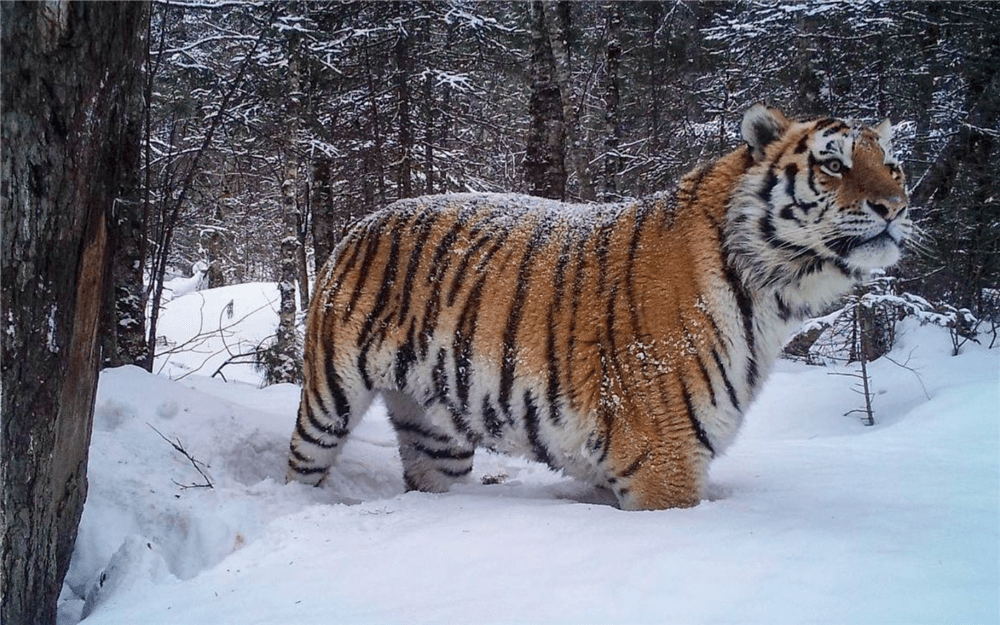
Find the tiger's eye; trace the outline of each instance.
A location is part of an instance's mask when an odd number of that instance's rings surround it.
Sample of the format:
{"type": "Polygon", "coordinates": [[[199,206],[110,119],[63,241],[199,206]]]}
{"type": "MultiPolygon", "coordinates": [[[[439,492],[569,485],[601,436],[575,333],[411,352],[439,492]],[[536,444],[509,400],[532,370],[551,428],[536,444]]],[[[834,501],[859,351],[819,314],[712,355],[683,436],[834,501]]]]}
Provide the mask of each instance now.
{"type": "Polygon", "coordinates": [[[830,159],[824,164],[827,170],[832,173],[836,174],[841,172],[842,168],[842,163],[838,160],[834,159],[830,159]]]}

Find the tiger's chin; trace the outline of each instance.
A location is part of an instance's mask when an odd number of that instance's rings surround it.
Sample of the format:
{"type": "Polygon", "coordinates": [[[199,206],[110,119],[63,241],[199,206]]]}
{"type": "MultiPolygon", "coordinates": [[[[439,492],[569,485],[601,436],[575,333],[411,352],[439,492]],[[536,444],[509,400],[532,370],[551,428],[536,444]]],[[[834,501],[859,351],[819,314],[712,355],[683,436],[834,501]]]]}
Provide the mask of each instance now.
{"type": "Polygon", "coordinates": [[[887,230],[853,247],[843,258],[848,266],[865,271],[890,267],[898,262],[901,256],[902,241],[895,238],[887,230]]]}

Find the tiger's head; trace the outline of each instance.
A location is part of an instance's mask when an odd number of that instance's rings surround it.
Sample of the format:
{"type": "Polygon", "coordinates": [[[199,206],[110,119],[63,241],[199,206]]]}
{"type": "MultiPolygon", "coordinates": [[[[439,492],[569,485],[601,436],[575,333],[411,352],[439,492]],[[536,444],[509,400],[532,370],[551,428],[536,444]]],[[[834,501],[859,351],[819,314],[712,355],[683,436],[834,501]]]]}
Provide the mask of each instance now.
{"type": "Polygon", "coordinates": [[[730,208],[731,244],[753,258],[752,264],[774,281],[781,281],[775,263],[797,272],[829,264],[857,278],[876,268],[888,267],[898,261],[903,246],[912,232],[903,173],[891,149],[891,125],[888,119],[873,129],[833,118],[799,122],[789,120],[779,111],[759,103],[744,114],[741,130],[752,160],[730,208]]]}

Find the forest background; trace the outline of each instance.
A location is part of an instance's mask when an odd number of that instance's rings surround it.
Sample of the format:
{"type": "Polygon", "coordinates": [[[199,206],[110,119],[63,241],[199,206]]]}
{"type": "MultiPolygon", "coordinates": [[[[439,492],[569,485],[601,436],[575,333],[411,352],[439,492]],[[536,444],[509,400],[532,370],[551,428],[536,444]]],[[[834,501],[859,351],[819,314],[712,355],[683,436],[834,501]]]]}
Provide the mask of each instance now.
{"type": "MultiPolygon", "coordinates": [[[[965,340],[996,344],[1000,317],[1000,2],[791,2],[260,2],[161,0],[153,2],[0,3],[2,203],[2,421],[0,431],[0,622],[55,623],[58,593],[67,570],[87,489],[87,462],[98,368],[130,363],[152,369],[166,285],[190,271],[194,287],[261,281],[279,284],[280,312],[276,334],[247,355],[264,365],[271,381],[296,381],[300,362],[296,309],[305,308],[312,279],[352,221],[401,197],[463,191],[514,191],[577,202],[612,201],[670,189],[683,173],[738,146],[742,111],[764,99],[796,117],[831,115],[875,123],[888,116],[896,125],[896,150],[908,174],[911,205],[922,234],[901,264],[852,297],[827,323],[842,325],[848,358],[864,363],[887,348],[896,319],[911,313],[949,326],[956,354],[965,340]]],[[[813,355],[812,346],[792,345],[801,354],[813,355]]]]}
{"type": "Polygon", "coordinates": [[[1000,154],[1000,5],[987,2],[830,2],[788,3],[720,2],[309,2],[154,2],[148,16],[144,98],[136,102],[134,132],[141,132],[140,174],[113,225],[115,284],[103,333],[105,365],[133,363],[151,367],[163,282],[194,269],[209,287],[252,281],[277,281],[282,287],[282,321],[274,343],[259,350],[280,381],[296,377],[295,297],[304,309],[311,280],[352,221],[397,199],[426,194],[471,191],[515,191],[572,201],[612,201],[668,189],[690,168],[737,147],[741,113],[756,101],[767,101],[796,117],[835,115],[874,123],[888,117],[895,123],[895,147],[905,165],[915,214],[924,234],[920,250],[895,270],[889,290],[915,293],[958,320],[959,332],[972,336],[977,322],[997,319],[996,285],[1000,284],[1000,154]]]}

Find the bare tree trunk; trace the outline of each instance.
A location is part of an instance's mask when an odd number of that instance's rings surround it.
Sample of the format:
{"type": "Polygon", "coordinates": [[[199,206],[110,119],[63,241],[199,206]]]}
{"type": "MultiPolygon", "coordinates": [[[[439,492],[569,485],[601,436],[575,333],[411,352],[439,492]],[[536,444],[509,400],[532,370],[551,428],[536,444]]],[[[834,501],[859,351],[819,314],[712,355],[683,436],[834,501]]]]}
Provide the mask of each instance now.
{"type": "Polygon", "coordinates": [[[331,159],[325,155],[318,155],[312,163],[312,191],[311,198],[312,218],[311,222],[313,242],[315,270],[319,273],[332,251],[336,238],[334,230],[334,210],[331,185],[331,159]]]}
{"type": "Polygon", "coordinates": [[[425,185],[424,190],[425,194],[430,195],[434,193],[434,142],[435,138],[434,133],[435,120],[433,94],[433,79],[431,73],[427,72],[424,78],[423,93],[424,135],[424,161],[425,185]]]}
{"type": "MultiPolygon", "coordinates": [[[[394,51],[398,125],[398,138],[400,149],[397,190],[398,198],[412,197],[413,131],[411,126],[409,76],[411,72],[411,35],[405,27],[401,25],[397,30],[394,51]]],[[[402,23],[404,17],[401,2],[397,1],[393,3],[393,14],[402,23]]]]}
{"type": "Polygon", "coordinates": [[[526,155],[523,163],[528,191],[533,195],[561,200],[565,198],[566,188],[565,146],[566,136],[562,99],[559,86],[555,78],[555,61],[547,28],[543,3],[539,0],[534,0],[531,5],[531,68],[532,86],[530,102],[531,129],[527,140],[526,155]]]}
{"type": "Polygon", "coordinates": [[[276,338],[276,353],[279,360],[273,378],[277,382],[295,382],[299,351],[295,325],[296,319],[296,283],[298,276],[299,218],[296,198],[299,161],[296,151],[296,144],[299,122],[301,100],[297,35],[293,32],[290,36],[290,50],[288,66],[289,91],[287,105],[288,133],[286,139],[287,151],[282,184],[282,215],[285,233],[281,243],[279,292],[280,296],[279,321],[276,338]]]}
{"type": "Polygon", "coordinates": [[[608,7],[607,24],[608,40],[606,45],[607,81],[605,104],[605,118],[606,124],[605,137],[603,201],[611,201],[619,198],[617,181],[621,166],[621,159],[619,153],[622,132],[619,114],[620,86],[619,71],[621,52],[620,34],[622,18],[620,5],[616,4],[608,7]]]}
{"type": "Polygon", "coordinates": [[[124,117],[137,84],[147,3],[11,3],[2,3],[2,159],[2,306],[5,331],[0,336],[2,343],[2,414],[0,470],[0,580],[0,622],[12,625],[56,623],[58,596],[67,571],[86,494],[86,474],[99,356],[98,331],[109,278],[108,222],[113,213],[116,195],[133,175],[121,154],[134,150],[124,142],[136,139],[124,117]]]}
{"type": "Polygon", "coordinates": [[[573,79],[572,73],[570,43],[570,19],[571,3],[566,0],[542,2],[546,31],[553,57],[553,77],[558,88],[562,107],[566,142],[564,152],[567,169],[576,176],[577,195],[581,200],[591,201],[596,199],[589,159],[580,132],[580,121],[582,114],[582,94],[575,93],[574,87],[577,83],[573,79]]]}

